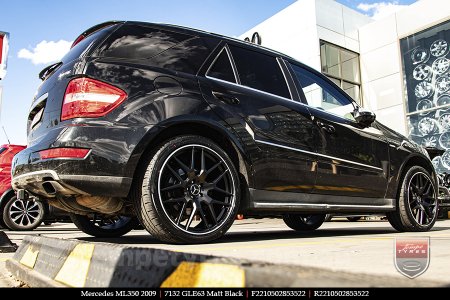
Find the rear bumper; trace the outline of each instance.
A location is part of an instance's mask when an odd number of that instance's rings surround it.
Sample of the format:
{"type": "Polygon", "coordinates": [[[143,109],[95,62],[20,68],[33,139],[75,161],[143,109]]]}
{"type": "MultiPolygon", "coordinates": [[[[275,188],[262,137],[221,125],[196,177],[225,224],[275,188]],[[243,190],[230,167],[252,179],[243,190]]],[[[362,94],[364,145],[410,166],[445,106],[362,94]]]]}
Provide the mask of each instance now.
{"type": "Polygon", "coordinates": [[[41,170],[23,174],[18,176],[13,177],[11,183],[14,190],[23,189],[35,196],[47,198],[53,198],[59,196],[66,197],[76,195],[97,195],[115,197],[126,197],[133,179],[125,177],[103,176],[79,175],[69,175],[59,174],[53,170],[41,170]]]}

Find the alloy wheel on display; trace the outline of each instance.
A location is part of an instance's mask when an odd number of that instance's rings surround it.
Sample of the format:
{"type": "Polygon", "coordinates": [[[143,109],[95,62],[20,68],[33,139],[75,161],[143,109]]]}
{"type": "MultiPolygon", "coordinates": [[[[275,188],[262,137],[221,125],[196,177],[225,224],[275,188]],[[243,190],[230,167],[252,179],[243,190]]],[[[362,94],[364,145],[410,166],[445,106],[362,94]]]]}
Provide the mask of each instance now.
{"type": "Polygon", "coordinates": [[[208,147],[201,145],[186,145],[173,152],[163,163],[158,179],[158,188],[159,196],[164,212],[171,222],[179,229],[192,235],[202,235],[210,233],[221,227],[228,218],[234,205],[236,188],[230,169],[224,159],[216,152],[208,147]]]}

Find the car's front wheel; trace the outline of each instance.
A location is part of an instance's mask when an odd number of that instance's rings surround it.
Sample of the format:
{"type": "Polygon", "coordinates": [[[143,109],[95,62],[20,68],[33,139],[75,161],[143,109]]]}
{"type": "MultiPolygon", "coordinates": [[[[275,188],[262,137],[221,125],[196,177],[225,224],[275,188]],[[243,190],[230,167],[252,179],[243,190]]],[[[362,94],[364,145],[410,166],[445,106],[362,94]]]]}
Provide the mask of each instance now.
{"type": "Polygon", "coordinates": [[[436,222],[438,212],[437,191],[435,183],[427,170],[419,166],[414,166],[408,170],[403,179],[400,192],[397,201],[397,207],[396,211],[387,213],[387,218],[390,223],[396,230],[401,231],[422,232],[430,230],[436,222]]]}
{"type": "Polygon", "coordinates": [[[121,216],[107,216],[99,214],[80,215],[71,213],[70,217],[72,221],[80,230],[89,235],[102,238],[106,238],[119,237],[129,232],[133,229],[138,225],[137,219],[133,217],[121,216]]]}
{"type": "Polygon", "coordinates": [[[283,216],[283,220],[288,227],[297,231],[310,231],[318,229],[322,225],[325,220],[326,216],[325,214],[287,214],[283,216]]]}
{"type": "Polygon", "coordinates": [[[24,201],[17,199],[15,194],[8,199],[3,212],[3,221],[7,227],[11,230],[22,231],[28,230],[32,230],[36,228],[42,223],[45,213],[44,205],[40,202],[36,201],[24,201]]]}
{"type": "Polygon", "coordinates": [[[221,237],[231,226],[236,216],[239,205],[240,193],[238,173],[227,153],[209,139],[199,136],[182,136],[174,138],[163,145],[154,153],[146,168],[142,170],[142,174],[134,195],[135,209],[141,223],[153,237],[171,243],[205,243],[221,237]]]}

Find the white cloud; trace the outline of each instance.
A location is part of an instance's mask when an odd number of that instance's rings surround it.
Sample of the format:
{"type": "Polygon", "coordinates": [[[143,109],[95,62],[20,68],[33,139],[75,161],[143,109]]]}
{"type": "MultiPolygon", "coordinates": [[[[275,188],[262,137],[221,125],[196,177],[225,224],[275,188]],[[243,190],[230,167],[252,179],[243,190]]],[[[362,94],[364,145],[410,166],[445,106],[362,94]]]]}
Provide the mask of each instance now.
{"type": "Polygon", "coordinates": [[[366,3],[362,3],[358,4],[357,8],[362,11],[367,13],[367,15],[371,17],[376,20],[377,20],[381,19],[398,11],[408,6],[404,5],[398,4],[398,1],[392,1],[394,2],[390,2],[366,3]]]}
{"type": "Polygon", "coordinates": [[[56,62],[60,60],[70,49],[72,42],[63,40],[56,41],[48,41],[44,40],[39,43],[31,50],[23,48],[18,53],[18,57],[31,60],[32,63],[36,65],[41,64],[48,64],[52,62],[56,62]]]}

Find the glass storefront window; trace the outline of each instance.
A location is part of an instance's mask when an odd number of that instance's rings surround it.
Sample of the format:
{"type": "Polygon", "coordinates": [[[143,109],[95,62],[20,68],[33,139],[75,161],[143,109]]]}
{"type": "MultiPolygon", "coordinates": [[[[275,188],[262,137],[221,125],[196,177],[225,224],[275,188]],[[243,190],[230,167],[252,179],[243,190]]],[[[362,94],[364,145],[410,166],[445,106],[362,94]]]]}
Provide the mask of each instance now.
{"type": "Polygon", "coordinates": [[[405,88],[407,120],[409,137],[416,142],[426,147],[435,147],[446,150],[443,156],[435,158],[433,162],[438,172],[450,172],[450,166],[450,56],[449,52],[450,34],[450,21],[443,23],[407,37],[400,40],[405,88]]]}
{"type": "Polygon", "coordinates": [[[360,89],[360,73],[359,54],[323,41],[320,41],[321,59],[321,71],[338,86],[340,87],[357,102],[361,104],[360,89]]]}

